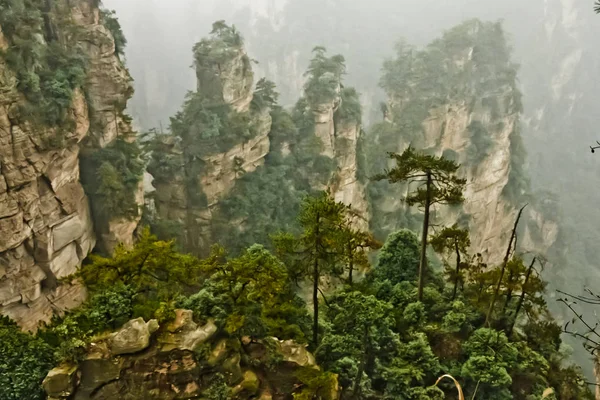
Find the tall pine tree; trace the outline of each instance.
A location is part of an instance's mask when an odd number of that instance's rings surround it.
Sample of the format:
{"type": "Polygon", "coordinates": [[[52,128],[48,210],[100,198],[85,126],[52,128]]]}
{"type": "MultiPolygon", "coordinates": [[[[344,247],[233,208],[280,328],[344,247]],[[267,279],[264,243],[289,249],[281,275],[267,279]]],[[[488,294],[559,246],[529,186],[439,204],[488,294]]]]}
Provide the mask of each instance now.
{"type": "Polygon", "coordinates": [[[437,204],[460,204],[464,199],[462,194],[467,181],[456,176],[459,165],[453,161],[443,158],[419,153],[410,147],[401,154],[389,153],[389,157],[398,164],[393,168],[375,176],[373,180],[386,180],[390,183],[406,182],[410,184],[417,183],[417,188],[408,193],[404,200],[409,206],[418,205],[424,208],[424,214],[419,271],[418,292],[418,300],[423,301],[424,275],[427,261],[426,256],[431,207],[437,204]]]}

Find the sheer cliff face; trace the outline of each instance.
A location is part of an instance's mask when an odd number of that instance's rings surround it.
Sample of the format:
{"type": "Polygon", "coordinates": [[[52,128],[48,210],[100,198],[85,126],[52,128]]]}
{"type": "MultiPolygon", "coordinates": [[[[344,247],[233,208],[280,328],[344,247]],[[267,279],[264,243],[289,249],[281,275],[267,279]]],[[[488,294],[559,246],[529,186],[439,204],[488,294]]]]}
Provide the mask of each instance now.
{"type": "MultiPolygon", "coordinates": [[[[457,207],[441,207],[434,213],[434,223],[445,226],[458,222],[469,227],[473,251],[482,253],[486,261],[493,263],[502,259],[519,208],[529,201],[529,187],[524,165],[525,154],[520,133],[521,95],[516,86],[516,67],[511,64],[501,25],[469,21],[451,30],[420,52],[409,46],[399,46],[397,59],[386,62],[382,84],[390,98],[386,116],[388,121],[374,128],[368,155],[380,169],[386,168],[375,158],[386,151],[401,153],[409,144],[428,153],[456,160],[461,166],[458,174],[467,180],[464,205],[457,207]],[[426,79],[413,81],[415,75],[426,79]]],[[[400,200],[409,188],[405,185],[394,188],[385,183],[375,183],[370,189],[374,218],[372,222],[375,228],[387,233],[406,225],[416,228],[419,220],[412,218],[416,210],[406,209],[400,200]],[[394,195],[380,195],[384,191],[391,191],[394,195]]],[[[519,249],[543,253],[548,250],[557,239],[558,229],[556,222],[548,220],[530,206],[526,213],[519,249]]]]}
{"type": "Polygon", "coordinates": [[[262,79],[254,83],[251,62],[243,46],[243,40],[235,28],[216,22],[209,38],[201,40],[194,48],[198,91],[189,96],[181,111],[172,119],[171,133],[156,136],[157,146],[148,170],[154,177],[157,230],[179,225],[187,250],[202,254],[206,253],[213,243],[230,244],[233,250],[253,237],[260,242],[268,242],[268,234],[292,225],[302,197],[312,191],[330,189],[336,200],[350,204],[362,215],[361,226],[367,227],[367,206],[365,188],[358,180],[357,151],[361,131],[359,99],[354,90],[342,87],[343,58],[336,56],[329,58],[321,51],[317,52],[314,69],[310,71],[306,93],[291,114],[278,106],[276,89],[272,83],[262,79]]]}
{"type": "Polygon", "coordinates": [[[158,158],[148,169],[154,176],[155,195],[158,217],[163,220],[170,220],[182,226],[185,231],[186,247],[197,252],[207,251],[212,243],[211,223],[222,199],[229,194],[242,174],[250,173],[263,164],[270,147],[269,133],[271,128],[270,106],[250,107],[254,97],[254,83],[251,62],[244,49],[241,38],[235,29],[225,27],[220,31],[214,30],[211,38],[202,40],[194,48],[198,91],[189,98],[181,112],[177,114],[171,127],[173,132],[164,140],[173,143],[169,151],[176,160],[177,167],[165,176],[157,167],[161,162],[158,158]]]}
{"type": "MultiPolygon", "coordinates": [[[[71,103],[66,112],[67,118],[71,123],[65,126],[41,126],[28,120],[24,112],[27,101],[17,86],[16,73],[0,56],[0,313],[8,315],[27,329],[34,329],[40,321],[49,319],[53,313],[77,305],[86,295],[81,287],[59,283],[57,280],[73,273],[96,244],[96,237],[88,199],[80,181],[79,158],[84,143],[91,149],[107,145],[117,136],[118,128],[128,131],[129,125],[115,111],[115,102],[124,103],[131,92],[128,75],[115,54],[115,46],[111,35],[100,22],[99,11],[91,2],[82,0],[73,4],[66,14],[79,30],[76,42],[69,45],[81,46],[82,52],[89,60],[86,84],[74,90],[71,103]],[[61,138],[58,144],[52,139],[61,138]]],[[[131,229],[126,229],[120,232],[106,232],[119,241],[131,241],[131,229]]],[[[0,33],[0,47],[4,50],[8,48],[11,38],[0,33]]],[[[66,35],[58,21],[52,21],[59,31],[58,36],[66,35]]]]}

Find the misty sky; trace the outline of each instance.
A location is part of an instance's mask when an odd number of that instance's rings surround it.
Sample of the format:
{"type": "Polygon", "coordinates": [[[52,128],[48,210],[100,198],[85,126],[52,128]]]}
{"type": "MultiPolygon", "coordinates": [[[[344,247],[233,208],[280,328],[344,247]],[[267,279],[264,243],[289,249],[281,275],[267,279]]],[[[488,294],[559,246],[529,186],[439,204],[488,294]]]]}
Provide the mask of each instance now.
{"type": "MultiPolygon", "coordinates": [[[[248,49],[251,56],[257,58],[253,48],[264,45],[252,40],[250,29],[256,29],[258,18],[269,18],[269,23],[276,27],[292,25],[306,27],[310,30],[311,42],[298,49],[306,58],[314,45],[331,45],[331,32],[321,28],[322,24],[345,26],[356,29],[356,37],[349,37],[347,44],[330,50],[345,53],[352,47],[378,45],[380,50],[370,56],[372,65],[380,65],[384,58],[392,54],[393,44],[401,37],[416,45],[423,45],[440,35],[442,31],[470,18],[505,19],[508,32],[522,31],[522,23],[531,24],[533,18],[540,19],[540,13],[525,1],[515,0],[502,1],[484,0],[336,0],[298,0],[294,2],[301,11],[288,13],[299,17],[292,20],[285,12],[287,0],[103,0],[105,7],[116,10],[129,42],[127,53],[128,65],[136,82],[137,95],[131,107],[134,117],[141,103],[163,110],[168,110],[168,115],[172,115],[179,107],[187,90],[194,89],[195,80],[193,71],[189,67],[192,61],[191,51],[192,45],[208,34],[212,22],[221,19],[237,24],[248,39],[248,49]],[[169,75],[168,85],[175,98],[165,105],[154,95],[147,95],[146,90],[156,92],[165,91],[160,81],[168,78],[163,75],[169,75]],[[533,17],[532,10],[537,12],[533,17]]],[[[353,72],[361,68],[361,60],[348,59],[349,81],[353,83],[353,72]]],[[[163,124],[168,124],[167,114],[158,116],[163,124]]],[[[369,73],[375,76],[379,71],[371,66],[369,73]]],[[[378,77],[374,76],[372,86],[376,86],[378,77]]],[[[526,36],[528,28],[518,34],[526,36]]],[[[141,124],[146,128],[149,122],[145,121],[141,124]]],[[[158,121],[152,121],[149,125],[156,125],[158,121]]],[[[258,58],[259,63],[269,62],[258,58]]],[[[512,42],[517,42],[513,34],[512,42]]]]}

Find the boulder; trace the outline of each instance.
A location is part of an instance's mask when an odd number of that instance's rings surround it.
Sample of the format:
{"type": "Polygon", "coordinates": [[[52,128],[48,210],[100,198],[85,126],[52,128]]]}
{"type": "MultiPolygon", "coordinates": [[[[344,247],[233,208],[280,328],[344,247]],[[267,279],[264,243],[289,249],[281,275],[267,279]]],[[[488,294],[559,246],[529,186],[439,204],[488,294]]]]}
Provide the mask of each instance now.
{"type": "Polygon", "coordinates": [[[232,389],[232,395],[236,396],[242,393],[246,394],[248,396],[252,396],[257,394],[259,390],[260,386],[260,381],[258,377],[254,372],[250,370],[246,370],[243,374],[243,378],[242,382],[232,389]]]}
{"type": "Polygon", "coordinates": [[[112,335],[109,345],[112,355],[130,354],[139,352],[147,348],[150,344],[150,336],[159,328],[157,320],[152,320],[147,323],[141,318],[140,318],[127,322],[119,331],[112,335]]]}
{"type": "Polygon", "coordinates": [[[51,370],[43,380],[42,385],[45,391],[49,396],[57,398],[67,398],[73,394],[78,383],[78,367],[75,365],[62,365],[51,370]]]}
{"type": "Polygon", "coordinates": [[[233,355],[222,362],[221,367],[227,380],[228,384],[233,384],[240,381],[243,378],[242,371],[240,364],[241,360],[241,355],[238,353],[233,354],[233,355]]]}
{"type": "Polygon", "coordinates": [[[227,339],[221,339],[213,349],[210,354],[207,361],[209,366],[213,367],[220,363],[224,360],[226,356],[228,351],[227,346],[227,339]]]}
{"type": "Polygon", "coordinates": [[[307,345],[302,345],[297,343],[292,340],[287,340],[285,341],[279,341],[279,347],[280,353],[283,357],[283,361],[296,364],[303,367],[309,367],[316,366],[316,361],[314,357],[307,349],[307,345]]]}
{"type": "Polygon", "coordinates": [[[159,337],[159,341],[161,344],[161,351],[168,352],[175,349],[194,351],[198,346],[212,338],[217,333],[217,328],[213,320],[209,320],[204,326],[200,327],[193,321],[193,313],[189,310],[176,310],[176,317],[174,321],[167,326],[167,332],[159,337]]]}

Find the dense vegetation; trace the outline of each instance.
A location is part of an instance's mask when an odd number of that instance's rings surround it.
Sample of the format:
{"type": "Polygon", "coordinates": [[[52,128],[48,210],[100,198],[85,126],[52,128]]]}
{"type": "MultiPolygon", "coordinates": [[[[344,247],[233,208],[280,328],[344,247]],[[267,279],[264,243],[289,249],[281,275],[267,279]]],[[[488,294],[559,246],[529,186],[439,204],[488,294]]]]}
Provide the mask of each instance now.
{"type": "Polygon", "coordinates": [[[321,154],[323,143],[314,135],[315,129],[314,111],[324,104],[333,102],[339,97],[343,103],[338,109],[335,116],[338,121],[360,123],[361,109],[356,90],[344,87],[338,95],[345,69],[344,58],[339,55],[328,57],[324,48],[318,47],[313,50],[313,58],[306,73],[305,96],[298,101],[290,113],[276,104],[278,96],[272,83],[259,80],[252,104],[264,104],[266,98],[271,111],[272,124],[269,134],[271,149],[265,160],[265,164],[252,173],[242,175],[232,193],[222,201],[214,231],[216,241],[238,250],[255,242],[267,243],[270,234],[282,230],[299,232],[300,228],[293,216],[299,212],[301,200],[306,194],[315,193],[315,187],[322,187],[329,184],[336,167],[336,161],[321,154]],[[244,222],[238,226],[227,222],[240,220],[244,222]]]}
{"type": "MultiPolygon", "coordinates": [[[[305,94],[290,111],[278,105],[278,94],[274,84],[264,78],[257,82],[248,111],[239,112],[223,100],[223,88],[215,83],[216,65],[241,62],[238,78],[250,79],[249,58],[242,53],[243,39],[237,30],[220,21],[215,23],[210,37],[202,40],[194,47],[195,65],[199,83],[199,91],[189,94],[182,111],[172,118],[169,133],[152,132],[144,141],[146,150],[150,158],[148,169],[157,183],[165,184],[175,181],[184,181],[187,210],[204,210],[208,205],[198,179],[205,169],[205,157],[225,152],[241,142],[250,140],[258,134],[268,133],[271,148],[262,166],[249,173],[243,169],[245,159],[233,159],[236,182],[232,192],[219,201],[220,206],[214,211],[209,230],[214,241],[224,245],[236,254],[254,243],[269,243],[269,235],[280,230],[299,232],[300,227],[294,217],[299,211],[302,198],[329,184],[337,165],[334,159],[321,154],[323,145],[315,135],[315,111],[324,105],[341,102],[335,116],[337,123],[360,123],[361,108],[357,92],[351,88],[342,88],[342,80],[345,70],[344,58],[340,55],[328,56],[324,48],[316,47],[306,75],[305,94]],[[270,120],[271,124],[268,132],[258,132],[270,120]]],[[[162,238],[180,237],[184,249],[196,252],[201,245],[194,237],[201,229],[192,219],[180,220],[166,218],[160,211],[149,218],[153,231],[162,238]]]]}
{"type": "Polygon", "coordinates": [[[6,50],[2,50],[1,54],[7,65],[16,75],[16,88],[25,96],[26,102],[22,108],[22,114],[28,120],[40,126],[56,126],[67,128],[70,121],[68,113],[75,91],[83,85],[86,75],[85,70],[86,58],[80,46],[76,45],[77,29],[69,20],[69,10],[64,3],[50,3],[40,0],[2,0],[0,4],[0,24],[3,33],[10,43],[6,50]],[[62,25],[66,24],[66,29],[57,29],[58,23],[62,25]]]}
{"type": "Polygon", "coordinates": [[[139,190],[139,186],[143,175],[145,164],[142,156],[142,152],[135,140],[130,141],[120,136],[112,143],[106,147],[98,150],[83,159],[82,172],[85,189],[92,199],[92,205],[95,215],[100,220],[109,220],[113,218],[134,218],[140,215],[140,205],[136,203],[136,194],[139,190]]]}
{"type": "MultiPolygon", "coordinates": [[[[94,257],[75,277],[81,278],[90,291],[90,298],[82,307],[54,321],[34,336],[23,333],[3,319],[2,388],[8,399],[22,398],[18,388],[36,388],[45,372],[58,360],[76,360],[83,355],[86,345],[100,334],[138,316],[168,321],[176,307],[190,308],[199,322],[214,318],[223,336],[234,338],[245,336],[257,339],[271,337],[308,342],[325,372],[338,374],[343,399],[441,399],[454,394],[454,388],[444,384],[434,385],[438,376],[448,372],[459,380],[467,394],[486,399],[538,399],[547,388],[554,388],[554,398],[566,400],[591,398],[578,369],[568,365],[560,337],[561,330],[551,317],[542,298],[544,285],[535,269],[527,268],[519,257],[511,257],[490,321],[485,318],[499,276],[500,266],[486,268],[474,257],[464,254],[458,286],[454,275],[445,276],[439,271],[428,267],[422,301],[418,301],[419,241],[411,231],[402,231],[391,235],[379,254],[377,263],[364,280],[350,284],[344,271],[348,261],[343,255],[350,237],[340,234],[346,206],[334,202],[326,192],[316,197],[305,198],[298,220],[305,230],[302,236],[284,235],[277,238],[280,259],[260,245],[249,246],[239,257],[229,257],[224,247],[216,246],[205,260],[179,253],[172,242],[159,241],[146,230],[133,250],[119,248],[112,258],[94,257]],[[318,288],[317,302],[323,311],[312,323],[306,304],[295,292],[294,286],[313,274],[315,264],[321,274],[337,273],[346,284],[326,294],[318,288]],[[310,249],[312,243],[321,243],[311,255],[303,258],[303,248],[310,249]],[[25,367],[34,374],[20,373],[25,367]]],[[[327,380],[325,374],[305,380],[313,383],[327,380]]],[[[29,390],[31,400],[39,398],[39,392],[29,390]]]]}
{"type": "MultiPolygon", "coordinates": [[[[356,90],[340,85],[345,68],[342,56],[327,57],[325,49],[317,47],[308,70],[304,96],[290,113],[277,105],[277,93],[271,81],[258,81],[249,111],[239,112],[209,91],[190,94],[182,111],[172,119],[170,134],[152,133],[146,143],[150,169],[158,183],[184,179],[188,205],[200,208],[207,205],[198,181],[206,154],[224,151],[256,134],[259,114],[269,114],[272,120],[270,139],[273,150],[264,164],[251,174],[242,169],[243,160],[235,160],[238,182],[232,194],[224,200],[211,228],[217,243],[206,257],[194,256],[194,221],[148,220],[153,231],[168,240],[160,240],[146,228],[133,248],[119,247],[111,257],[93,256],[72,279],[80,279],[89,291],[89,299],[77,309],[57,318],[34,335],[21,332],[10,320],[0,318],[0,394],[8,399],[41,399],[40,382],[50,367],[62,361],[80,361],[91,342],[135,317],[170,322],[176,308],[190,308],[199,324],[214,318],[222,338],[261,340],[275,337],[309,344],[323,370],[303,371],[298,377],[302,383],[297,399],[330,399],[326,391],[336,373],[343,399],[442,399],[454,395],[454,387],[435,383],[441,374],[448,373],[460,381],[466,393],[474,398],[533,400],[552,390],[551,399],[592,399],[578,368],[569,364],[560,336],[561,329],[551,317],[543,297],[545,286],[536,268],[536,259],[524,260],[512,252],[512,236],[503,265],[484,266],[479,255],[469,253],[469,233],[456,224],[429,238],[429,208],[433,203],[460,203],[465,182],[454,175],[460,166],[454,161],[408,150],[402,154],[390,154],[397,166],[376,177],[394,183],[417,179],[422,185],[406,196],[408,205],[422,204],[426,209],[421,242],[409,228],[389,234],[372,267],[367,252],[381,246],[369,233],[355,228],[351,208],[314,189],[330,182],[336,161],[320,154],[322,145],[314,135],[314,111],[324,104],[341,101],[334,119],[359,124],[362,113],[356,90]],[[444,265],[443,271],[430,262],[426,254],[428,241],[444,265]],[[308,283],[312,290],[312,313],[297,287],[308,283]],[[363,280],[352,279],[356,268],[368,272],[363,280]],[[327,289],[322,279],[330,278],[337,284],[327,289]],[[172,238],[178,236],[183,253],[172,238]]],[[[509,56],[499,26],[468,22],[421,52],[399,46],[399,59],[387,63],[383,83],[393,101],[385,111],[392,120],[376,127],[378,141],[399,133],[416,139],[431,108],[508,85],[515,96],[506,103],[508,112],[520,111],[513,65],[502,65],[509,56]],[[468,69],[448,55],[460,54],[465,45],[475,48],[468,69]],[[485,31],[475,43],[468,42],[479,29],[485,31]],[[415,76],[427,78],[414,85],[415,76]],[[487,63],[497,57],[499,65],[487,63]]],[[[95,198],[95,211],[106,217],[136,215],[139,211],[131,196],[138,184],[144,162],[138,145],[121,139],[90,157],[90,168],[100,185],[86,188],[95,198]]],[[[211,39],[200,42],[195,48],[196,66],[200,75],[238,55],[243,41],[236,29],[219,22],[214,25],[211,39]]],[[[474,122],[469,128],[477,154],[488,144],[486,130],[474,122]]],[[[229,398],[222,377],[216,376],[205,396],[212,400],[229,398]]],[[[114,32],[118,53],[126,43],[120,28],[114,32]]],[[[111,30],[116,21],[111,13],[102,15],[111,30]]],[[[410,221],[399,219],[401,225],[412,228],[417,216],[410,221]]],[[[379,186],[371,196],[386,197],[379,186]]],[[[243,68],[249,67],[249,59],[243,56],[243,68]]]]}

